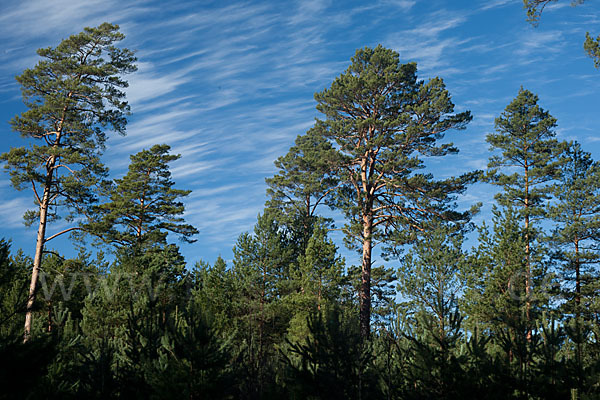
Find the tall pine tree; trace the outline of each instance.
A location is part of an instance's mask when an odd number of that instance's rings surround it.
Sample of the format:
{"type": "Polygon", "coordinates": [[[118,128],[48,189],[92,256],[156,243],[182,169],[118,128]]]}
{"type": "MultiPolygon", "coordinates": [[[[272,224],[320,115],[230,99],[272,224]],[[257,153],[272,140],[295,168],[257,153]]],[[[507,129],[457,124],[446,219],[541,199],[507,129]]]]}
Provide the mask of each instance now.
{"type": "Polygon", "coordinates": [[[535,227],[534,222],[545,216],[545,201],[549,198],[550,183],[556,176],[559,163],[558,156],[562,147],[555,138],[556,119],[538,105],[538,96],[527,90],[521,88],[516,98],[508,105],[503,113],[495,121],[496,133],[488,134],[486,138],[491,150],[501,153],[491,157],[488,164],[488,181],[504,189],[495,196],[501,205],[514,207],[518,213],[523,225],[525,267],[524,274],[526,297],[526,310],[528,321],[532,318],[531,312],[533,295],[532,274],[540,275],[540,265],[533,265],[537,256],[535,246],[539,231],[535,227]]]}
{"type": "Polygon", "coordinates": [[[58,212],[63,206],[77,213],[84,213],[89,205],[95,201],[94,187],[107,173],[99,158],[106,139],[104,129],[112,129],[124,135],[126,122],[125,116],[129,109],[123,90],[127,85],[120,75],[134,71],[135,58],[131,50],[115,48],[114,43],[124,39],[117,25],[104,23],[96,28],[85,28],[83,32],[65,39],[55,48],[45,48],[37,51],[42,58],[34,68],[25,70],[16,80],[21,84],[24,102],[28,109],[11,121],[12,128],[25,138],[32,140],[29,146],[16,147],[1,156],[10,172],[13,186],[19,190],[27,186],[33,189],[37,209],[28,212],[25,217],[28,223],[38,222],[37,237],[24,331],[24,341],[28,340],[31,330],[32,308],[35,298],[39,272],[45,245],[49,240],[78,227],[72,227],[48,236],[46,232],[48,222],[59,216],[58,212]]]}
{"type": "Polygon", "coordinates": [[[348,220],[345,231],[352,242],[360,247],[362,252],[361,283],[359,293],[361,334],[365,337],[369,336],[371,313],[371,271],[374,245],[377,241],[386,240],[393,236],[396,243],[401,244],[414,238],[414,231],[421,229],[423,221],[433,217],[453,219],[467,217],[453,211],[452,198],[476,178],[476,173],[440,181],[434,180],[431,174],[418,173],[424,166],[423,157],[448,155],[458,151],[452,144],[442,144],[438,142],[448,130],[463,129],[471,119],[470,112],[454,113],[454,106],[442,80],[435,78],[426,83],[417,79],[415,63],[401,64],[395,51],[379,47],[359,49],[352,59],[352,63],[344,73],[335,79],[330,88],[315,94],[318,109],[326,118],[317,121],[314,130],[331,142],[338,151],[340,160],[335,171],[339,184],[334,204],[344,212],[348,220]]]}

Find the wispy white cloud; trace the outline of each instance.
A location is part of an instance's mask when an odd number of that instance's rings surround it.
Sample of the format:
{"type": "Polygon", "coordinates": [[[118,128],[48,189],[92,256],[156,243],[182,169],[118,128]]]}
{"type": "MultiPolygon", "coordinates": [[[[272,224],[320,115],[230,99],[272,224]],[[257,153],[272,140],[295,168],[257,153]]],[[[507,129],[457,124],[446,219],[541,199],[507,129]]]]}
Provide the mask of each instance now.
{"type": "Polygon", "coordinates": [[[422,22],[416,27],[402,31],[387,38],[386,42],[399,51],[401,58],[407,61],[417,61],[420,69],[428,73],[437,73],[437,70],[450,65],[446,56],[449,51],[457,49],[465,44],[470,42],[471,38],[461,39],[456,35],[448,33],[459,27],[467,21],[468,13],[454,13],[443,10],[432,13],[422,22]],[[443,32],[445,38],[440,38],[443,32]]]}
{"type": "MultiPolygon", "coordinates": [[[[19,197],[2,201],[0,205],[0,219],[5,228],[18,228],[23,227],[23,216],[25,212],[32,207],[32,198],[19,197]]],[[[3,193],[0,198],[5,198],[3,193]]]]}
{"type": "Polygon", "coordinates": [[[511,4],[509,5],[518,6],[522,6],[522,4],[521,0],[492,0],[490,1],[486,1],[486,4],[478,8],[480,9],[477,10],[484,11],[485,11],[505,6],[511,4]]]}
{"type": "Polygon", "coordinates": [[[515,52],[516,55],[529,58],[536,53],[542,53],[546,57],[550,54],[559,52],[564,45],[563,34],[559,31],[542,31],[533,29],[529,29],[520,36],[520,47],[515,52]]]}

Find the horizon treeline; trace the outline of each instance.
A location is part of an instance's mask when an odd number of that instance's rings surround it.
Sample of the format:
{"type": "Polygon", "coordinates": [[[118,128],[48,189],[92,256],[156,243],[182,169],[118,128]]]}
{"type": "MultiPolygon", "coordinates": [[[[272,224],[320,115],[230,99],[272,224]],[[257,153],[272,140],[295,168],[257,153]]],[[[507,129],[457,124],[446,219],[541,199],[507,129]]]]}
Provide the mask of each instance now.
{"type": "Polygon", "coordinates": [[[183,218],[188,190],[176,188],[168,164],[179,158],[167,144],[158,144],[132,155],[126,175],[112,180],[101,160],[107,132],[125,133],[129,107],[125,98],[126,74],[136,71],[134,52],[116,45],[124,38],[117,25],[105,23],[64,40],[55,48],[40,49],[41,62],[17,77],[27,109],[10,122],[28,143],[1,155],[16,190],[32,190],[37,207],[25,214],[26,224],[38,226],[34,258],[12,248],[8,237],[0,241],[0,398],[287,399],[600,399],[600,164],[576,142],[559,142],[555,136],[556,120],[533,93],[523,87],[495,120],[495,131],[485,137],[490,149],[487,169],[438,180],[425,166],[428,159],[456,154],[460,150],[444,138],[466,128],[473,117],[468,111],[457,112],[442,79],[419,80],[416,63],[402,63],[396,51],[380,47],[358,49],[346,70],[314,98],[322,117],[275,162],[277,173],[266,179],[268,200],[252,231],[241,234],[233,248],[233,261],[188,265],[172,238],[193,242],[198,231],[183,218]],[[481,205],[458,208],[457,199],[476,181],[497,186],[491,218],[477,226],[472,220],[481,205]],[[47,248],[47,242],[67,232],[80,254],[70,259],[47,248]],[[360,254],[360,265],[348,264],[328,234],[333,228],[344,233],[346,247],[360,254]],[[343,222],[326,217],[329,208],[344,216],[343,222]],[[386,263],[374,265],[375,248],[380,249],[386,263]],[[465,243],[467,235],[474,238],[470,250],[465,243]]]}

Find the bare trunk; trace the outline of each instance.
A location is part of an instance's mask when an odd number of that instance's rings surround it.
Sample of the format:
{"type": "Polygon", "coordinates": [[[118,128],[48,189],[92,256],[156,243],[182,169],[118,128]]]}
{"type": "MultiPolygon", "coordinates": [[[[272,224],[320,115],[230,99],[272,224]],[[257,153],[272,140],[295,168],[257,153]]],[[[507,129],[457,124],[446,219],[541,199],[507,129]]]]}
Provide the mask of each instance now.
{"type": "Polygon", "coordinates": [[[319,286],[317,296],[317,307],[318,311],[321,311],[321,307],[322,289],[322,277],[323,276],[319,275],[319,286]]]}
{"type": "MultiPolygon", "coordinates": [[[[51,155],[47,161],[46,166],[46,175],[43,195],[41,201],[37,198],[40,203],[40,219],[37,236],[36,247],[33,263],[33,267],[26,310],[26,315],[24,329],[24,344],[28,341],[31,335],[32,315],[32,310],[35,299],[39,273],[46,239],[47,215],[50,202],[51,190],[53,179],[54,169],[57,159],[57,155],[51,155]]],[[[61,139],[63,126],[65,121],[68,105],[65,105],[62,111],[62,116],[57,128],[56,138],[52,146],[54,148],[58,147],[61,139]]],[[[73,93],[69,92],[67,96],[67,102],[72,98],[73,93]]]]}
{"type": "Polygon", "coordinates": [[[373,221],[371,215],[368,214],[363,217],[363,250],[362,263],[361,286],[359,294],[360,306],[360,330],[362,338],[368,338],[370,333],[371,301],[371,295],[370,291],[371,285],[372,244],[372,225],[373,221]]]}
{"type": "Polygon", "coordinates": [[[37,289],[37,286],[43,253],[44,248],[47,219],[47,214],[50,201],[50,190],[52,179],[52,174],[55,161],[53,156],[49,161],[49,165],[44,192],[40,206],[40,219],[37,236],[36,248],[33,263],[32,277],[30,283],[28,299],[27,303],[24,330],[24,344],[30,339],[32,322],[32,311],[37,289]]]}
{"type": "MultiPolygon", "coordinates": [[[[531,282],[531,273],[530,250],[530,238],[529,229],[530,225],[529,216],[529,183],[528,168],[526,165],[525,172],[525,194],[524,205],[526,209],[525,218],[525,235],[526,247],[525,251],[526,261],[525,282],[526,300],[526,317],[528,324],[531,320],[531,282]]],[[[531,328],[528,327],[526,337],[527,341],[531,341],[532,335],[531,328]]]]}
{"type": "Polygon", "coordinates": [[[578,319],[580,312],[579,308],[581,300],[581,279],[580,272],[579,247],[579,242],[577,239],[575,242],[575,261],[576,283],[576,287],[575,300],[577,308],[576,309],[578,319]]]}
{"type": "MultiPolygon", "coordinates": [[[[581,316],[580,302],[581,304],[581,278],[580,273],[581,265],[579,257],[579,241],[577,238],[575,241],[575,264],[576,280],[575,297],[576,307],[575,311],[576,317],[576,326],[578,337],[581,332],[580,320],[581,316]]],[[[579,373],[577,374],[578,384],[581,388],[582,382],[581,383],[582,353],[582,346],[580,340],[578,340],[576,346],[577,356],[576,354],[576,359],[579,373]]]]}

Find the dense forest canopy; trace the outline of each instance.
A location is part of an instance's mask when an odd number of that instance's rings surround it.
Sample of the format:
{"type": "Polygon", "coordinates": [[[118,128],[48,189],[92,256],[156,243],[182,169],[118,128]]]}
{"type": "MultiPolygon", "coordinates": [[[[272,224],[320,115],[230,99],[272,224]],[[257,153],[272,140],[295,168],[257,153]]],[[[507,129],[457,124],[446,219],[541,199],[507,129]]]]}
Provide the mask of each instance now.
{"type": "MultiPolygon", "coordinates": [[[[314,94],[314,122],[297,129],[295,142],[277,156],[272,173],[265,175],[266,200],[251,229],[239,231],[229,259],[191,262],[182,249],[207,246],[201,234],[218,236],[227,224],[194,226],[194,212],[212,215],[190,188],[194,180],[211,179],[204,166],[180,163],[196,149],[211,152],[199,138],[202,129],[171,135],[159,121],[174,115],[166,103],[147,105],[148,123],[136,125],[129,84],[152,60],[152,53],[133,52],[122,27],[105,21],[37,51],[38,58],[16,76],[24,106],[10,119],[10,147],[0,155],[15,196],[30,195],[24,221],[38,233],[21,238],[6,234],[0,244],[0,398],[421,399],[440,398],[591,399],[600,397],[600,165],[588,147],[589,138],[565,136],[552,104],[523,83],[498,110],[478,147],[486,163],[461,162],[463,136],[482,136],[471,127],[477,120],[464,100],[457,106],[453,88],[443,76],[423,77],[417,62],[402,59],[402,53],[383,45],[361,46],[314,94]],[[103,163],[109,153],[137,149],[120,160],[122,174],[116,174],[103,163]],[[487,197],[468,196],[477,187],[486,189],[487,197]]],[[[538,26],[549,10],[560,11],[559,1],[525,1],[521,16],[538,26]]],[[[590,68],[597,66],[597,40],[587,33],[583,50],[590,68]]],[[[183,116],[194,107],[181,92],[183,116]]],[[[408,13],[416,4],[408,0],[396,6],[408,13]]],[[[482,13],[508,4],[500,1],[476,11],[482,13]]],[[[224,165],[225,169],[242,171],[247,165],[224,165]]]]}

